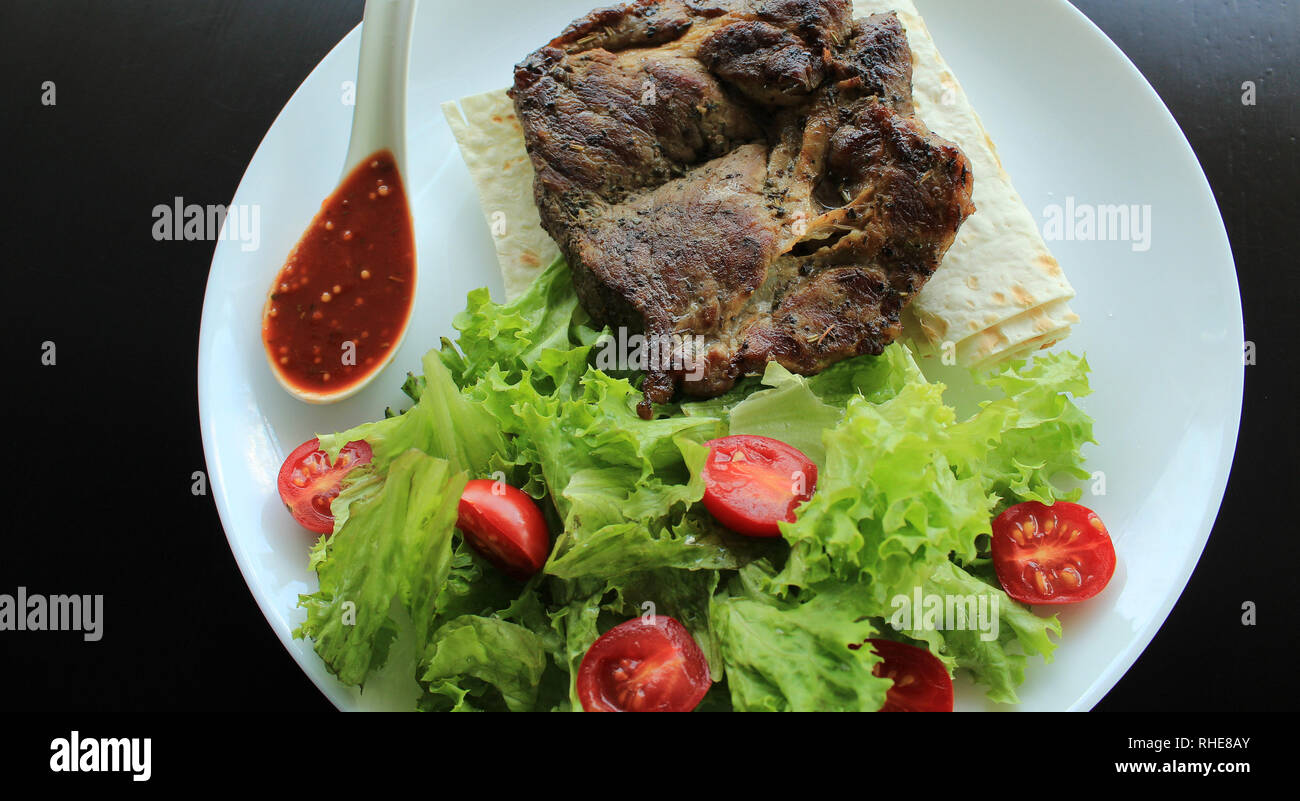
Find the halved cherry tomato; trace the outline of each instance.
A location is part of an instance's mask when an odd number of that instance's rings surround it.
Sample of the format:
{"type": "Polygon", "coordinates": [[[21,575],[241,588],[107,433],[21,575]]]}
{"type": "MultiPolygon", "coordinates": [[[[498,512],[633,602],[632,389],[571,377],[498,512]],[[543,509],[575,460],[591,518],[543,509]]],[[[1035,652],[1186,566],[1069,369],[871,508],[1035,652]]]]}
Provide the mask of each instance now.
{"type": "Polygon", "coordinates": [[[697,707],[711,686],[710,671],[704,654],[688,630],[673,618],[660,614],[631,620],[612,628],[593,643],[580,665],[576,685],[583,708],[589,712],[689,712],[697,707]]]}
{"type": "Polygon", "coordinates": [[[796,508],[813,496],[817,479],[817,465],[799,450],[781,441],[762,436],[736,435],[707,442],[710,451],[703,472],[705,491],[703,502],[708,511],[724,526],[739,533],[755,537],[779,537],[779,521],[794,522],[796,508]]]}
{"type": "Polygon", "coordinates": [[[457,526],[465,536],[467,542],[482,556],[505,574],[522,581],[542,570],[550,550],[549,531],[542,512],[527,494],[506,484],[488,480],[470,480],[459,501],[457,526]]]}
{"type": "Polygon", "coordinates": [[[1116,564],[1115,550],[1104,524],[1092,510],[1078,504],[1059,502],[1049,507],[1035,501],[1012,506],[993,521],[991,549],[994,567],[1000,583],[1009,596],[1026,604],[1070,604],[1091,598],[1104,589],[1113,575],[1116,564]]]}
{"type": "Polygon", "coordinates": [[[326,453],[319,449],[319,440],[313,438],[293,451],[281,466],[277,483],[280,496],[298,522],[311,531],[324,534],[332,532],[334,521],[330,506],[332,500],[339,494],[343,478],[353,469],[372,460],[372,450],[365,441],[352,442],[343,447],[332,465],[326,453]]]}
{"type": "Polygon", "coordinates": [[[951,677],[942,662],[927,649],[885,639],[872,639],[866,641],[882,659],[873,669],[874,676],[893,679],[893,686],[888,690],[884,706],[878,711],[885,712],[953,712],[954,694],[951,677]]]}

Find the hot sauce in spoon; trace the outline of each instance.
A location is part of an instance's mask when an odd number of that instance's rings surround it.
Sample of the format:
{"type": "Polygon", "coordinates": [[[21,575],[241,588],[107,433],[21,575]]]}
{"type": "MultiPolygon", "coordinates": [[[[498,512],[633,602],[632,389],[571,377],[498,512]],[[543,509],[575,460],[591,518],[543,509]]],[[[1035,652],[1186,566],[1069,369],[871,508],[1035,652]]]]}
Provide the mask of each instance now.
{"type": "Polygon", "coordinates": [[[405,332],[412,309],[416,275],[413,231],[406,193],[392,152],[383,149],[360,163],[322,205],[312,223],[288,257],[271,289],[263,316],[263,340],[269,362],[283,385],[299,398],[312,402],[339,400],[356,390],[392,358],[405,332]]]}

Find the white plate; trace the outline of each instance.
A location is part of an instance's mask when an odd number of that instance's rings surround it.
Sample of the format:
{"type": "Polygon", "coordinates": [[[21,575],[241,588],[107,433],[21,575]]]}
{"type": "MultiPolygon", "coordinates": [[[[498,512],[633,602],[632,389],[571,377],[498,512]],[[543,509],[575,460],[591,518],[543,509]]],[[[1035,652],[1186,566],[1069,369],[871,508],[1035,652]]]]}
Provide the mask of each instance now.
{"type": "MultiPolygon", "coordinates": [[[[1139,72],[1097,28],[1063,0],[917,0],[935,37],[978,109],[1021,193],[1036,216],[1050,204],[1138,204],[1152,209],[1151,248],[1137,253],[1129,242],[1050,242],[1080,294],[1075,307],[1084,320],[1065,347],[1088,354],[1096,392],[1082,404],[1095,418],[1099,446],[1088,451],[1090,469],[1105,472],[1106,496],[1084,498],[1106,520],[1116,542],[1120,566],[1110,586],[1096,600],[1062,613],[1065,635],[1053,664],[1031,663],[1021,709],[1089,709],[1115,684],[1150,641],[1182,592],[1207,540],[1225,488],[1241,416],[1243,327],[1234,265],[1220,215],[1195,156],[1166,108],[1139,72]]],[[[275,487],[278,466],[291,449],[317,432],[342,430],[402,403],[401,380],[450,327],[469,290],[485,284],[502,295],[490,235],[478,209],[473,186],[440,113],[439,102],[507,85],[513,63],[596,4],[595,0],[477,0],[473,3],[425,2],[417,21],[409,98],[409,177],[421,276],[412,329],[394,362],[365,392],[335,407],[308,407],[290,398],[274,381],[262,355],[259,332],[263,295],[285,256],[338,178],[347,143],[351,108],[342,102],[344,82],[354,80],[360,32],[353,30],[318,66],[286,105],[253,158],[233,202],[261,208],[261,248],[246,253],[236,241],[220,241],[210,271],[199,346],[199,398],[203,440],[215,499],[238,565],[269,623],[303,669],[336,705],[344,709],[412,708],[413,684],[387,677],[360,694],[335,682],[306,642],[292,640],[297,595],[316,587],[305,561],[311,540],[282,509],[275,487]]],[[[958,687],[958,708],[989,707],[972,687],[958,687]]]]}

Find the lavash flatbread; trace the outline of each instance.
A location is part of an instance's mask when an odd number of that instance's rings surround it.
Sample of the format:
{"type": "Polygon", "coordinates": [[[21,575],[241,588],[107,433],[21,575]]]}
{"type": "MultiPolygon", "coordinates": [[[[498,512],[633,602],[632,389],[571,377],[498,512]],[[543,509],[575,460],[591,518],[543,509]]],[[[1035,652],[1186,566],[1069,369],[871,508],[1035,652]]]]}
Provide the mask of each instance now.
{"type": "MultiPolygon", "coordinates": [[[[928,353],[949,356],[962,366],[987,367],[1061,341],[1079,319],[1067,303],[1076,294],[1043,240],[1034,219],[1016,191],[969,99],[938,51],[929,32],[911,0],[853,0],[856,17],[895,10],[907,31],[914,58],[913,91],[917,114],[933,131],[959,144],[972,163],[976,211],[965,223],[939,269],[910,305],[906,330],[922,332],[913,338],[928,353]]],[[[513,105],[504,89],[445,103],[442,108],[478,189],[481,205],[491,227],[508,298],[522,293],[540,271],[559,255],[558,247],[541,226],[532,189],[534,174],[513,105]]]]}
{"type": "Polygon", "coordinates": [[[913,98],[918,116],[935,132],[959,144],[973,165],[975,214],[966,220],[939,269],[909,306],[931,346],[954,348],[958,365],[986,366],[1062,340],[1078,319],[1067,303],[1076,293],[1043,240],[1036,223],[997,156],[996,149],[961,86],[940,53],[912,0],[854,0],[855,16],[895,11],[906,29],[913,54],[913,98]]]}
{"type": "Polygon", "coordinates": [[[522,128],[516,116],[513,102],[503,89],[442,104],[442,109],[478,190],[481,207],[491,229],[508,299],[521,294],[541,272],[560,255],[558,246],[542,227],[532,188],[535,173],[526,150],[522,128]]]}

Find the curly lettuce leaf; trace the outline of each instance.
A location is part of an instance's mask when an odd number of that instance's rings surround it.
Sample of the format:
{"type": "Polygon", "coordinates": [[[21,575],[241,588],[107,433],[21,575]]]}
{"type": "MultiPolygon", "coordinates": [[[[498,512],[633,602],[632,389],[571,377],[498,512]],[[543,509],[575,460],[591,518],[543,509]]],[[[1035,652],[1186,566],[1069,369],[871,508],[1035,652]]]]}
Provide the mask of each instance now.
{"type": "Polygon", "coordinates": [[[879,356],[865,356],[838,362],[820,373],[808,379],[810,389],[826,403],[843,408],[852,397],[860,396],[873,403],[882,403],[896,396],[909,384],[926,382],[911,349],[900,343],[893,343],[879,356]]]}
{"type": "Polygon", "coordinates": [[[543,640],[528,628],[500,618],[468,615],[452,619],[436,631],[421,664],[420,681],[425,685],[426,693],[420,707],[428,711],[465,711],[494,709],[498,700],[508,711],[532,711],[536,705],[542,676],[547,665],[547,653],[543,640]]]}
{"type": "Polygon", "coordinates": [[[826,453],[822,438],[824,432],[835,427],[843,416],[843,409],[824,402],[813,390],[808,379],[793,374],[777,363],[770,362],[765,372],[762,383],[769,388],[754,393],[730,409],[728,420],[730,434],[763,436],[782,441],[800,450],[820,467],[825,464],[826,453]]]}
{"type": "Polygon", "coordinates": [[[657,567],[730,569],[742,564],[744,544],[686,516],[703,496],[702,467],[708,452],[702,443],[723,433],[718,419],[678,417],[642,420],[637,413],[638,392],[630,383],[585,366],[577,379],[572,378],[578,363],[549,350],[534,368],[528,368],[514,381],[492,368],[470,392],[511,438],[511,460],[534,476],[528,487],[548,497],[562,523],[546,573],[568,579],[591,575],[607,577],[657,567]],[[572,381],[570,392],[542,393],[533,375],[544,370],[555,384],[572,381]]]}
{"type": "Polygon", "coordinates": [[[568,675],[567,708],[573,711],[582,711],[582,706],[576,689],[576,680],[581,662],[587,651],[602,633],[599,625],[607,588],[603,582],[596,588],[576,583],[572,584],[551,580],[560,585],[565,597],[559,599],[548,614],[553,629],[560,639],[561,645],[558,661],[568,675]]]}
{"type": "Polygon", "coordinates": [[[521,595],[521,587],[519,583],[485,562],[469,547],[461,537],[457,536],[454,541],[449,571],[435,603],[435,628],[451,618],[467,615],[492,615],[516,602],[521,595]]]}
{"type": "Polygon", "coordinates": [[[980,379],[983,385],[1001,391],[1004,397],[983,403],[979,414],[953,428],[953,457],[965,475],[978,477],[1003,505],[1034,500],[1048,505],[1058,500],[1077,500],[1081,493],[1077,490],[1063,493],[1053,482],[1056,475],[1085,480],[1091,474],[1083,468],[1082,446],[1094,442],[1092,419],[1071,400],[1091,394],[1086,358],[1067,352],[1039,354],[1031,363],[1017,362],[980,379]]]}
{"type": "MultiPolygon", "coordinates": [[[[644,612],[645,603],[684,622],[707,654],[717,682],[706,699],[710,709],[878,709],[889,682],[872,676],[875,654],[846,647],[872,635],[905,595],[922,594],[998,600],[998,637],[913,623],[885,633],[928,645],[950,669],[967,669],[997,701],[1012,702],[1030,656],[1050,657],[1060,625],[1009,600],[990,577],[979,549],[995,511],[1013,501],[1075,498],[1052,483],[1060,475],[1083,479],[1081,447],[1092,440],[1091,420],[1071,399],[1088,393],[1086,360],[1069,354],[1042,354],[979,380],[997,396],[965,421],[943,400],[944,386],[927,383],[909,349],[895,343],[880,356],[849,359],[807,378],[771,364],[763,377],[744,378],[722,398],[659,407],[657,420],[639,418],[637,375],[600,371],[595,355],[610,335],[594,329],[577,301],[566,264],[554,263],[523,297],[495,305],[484,289],[471,293],[465,312],[456,317],[457,341],[425,357],[425,373],[403,386],[416,405],[404,413],[321,440],[328,451],[364,438],[376,453],[372,466],[353,472],[334,506],[337,535],[314,549],[311,563],[323,576],[311,621],[332,658],[354,679],[383,663],[394,626],[380,600],[384,593],[408,606],[419,630],[424,709],[580,709],[573,682],[583,655],[603,630],[644,612]],[[486,567],[453,535],[420,556],[428,575],[350,575],[371,598],[364,632],[347,634],[327,626],[336,598],[323,592],[345,532],[374,530],[396,468],[411,450],[478,477],[500,471],[548,508],[557,539],[544,573],[522,588],[486,567]],[[757,543],[724,531],[702,510],[704,442],[729,433],[770,435],[799,447],[820,465],[818,492],[778,540],[757,543]]],[[[371,531],[373,561],[384,566],[399,546],[371,531]]]]}
{"type": "Polygon", "coordinates": [[[454,469],[478,476],[489,474],[493,460],[508,448],[496,420],[462,393],[436,352],[431,352],[423,358],[424,380],[416,405],[402,414],[375,422],[361,425],[340,433],[319,436],[321,448],[333,457],[349,442],[365,440],[374,454],[370,466],[354,472],[355,477],[370,472],[384,474],[394,460],[412,448],[449,462],[454,469]]]}
{"type": "Polygon", "coordinates": [[[1061,636],[1061,626],[1056,616],[1045,618],[1036,616],[1027,608],[1011,599],[999,586],[983,581],[952,562],[940,563],[917,583],[922,598],[969,599],[970,609],[991,616],[996,611],[998,620],[968,620],[967,624],[946,628],[947,622],[927,620],[924,608],[917,609],[916,592],[898,595],[888,622],[897,632],[927,645],[952,670],[958,667],[967,670],[977,682],[987,687],[987,696],[997,703],[1018,704],[1016,688],[1023,683],[1029,655],[1038,655],[1050,663],[1056,645],[1048,635],[1061,636]]]}
{"type": "Polygon", "coordinates": [[[742,570],[728,593],[714,597],[709,614],[720,643],[732,705],[736,711],[876,711],[883,705],[891,680],[874,676],[873,668],[881,659],[868,648],[850,649],[876,634],[869,618],[874,608],[867,593],[854,584],[836,583],[803,592],[797,600],[782,599],[772,592],[771,567],[756,561],[742,570]]]}
{"type": "Polygon", "coordinates": [[[569,269],[564,259],[556,259],[533,283],[525,293],[506,304],[493,303],[486,288],[469,293],[466,309],[454,318],[453,325],[459,333],[456,343],[459,350],[444,346],[440,356],[461,387],[467,387],[479,381],[492,369],[512,380],[518,380],[526,370],[538,364],[546,351],[567,352],[576,346],[593,345],[600,333],[589,325],[572,286],[569,269]]]}
{"type": "Polygon", "coordinates": [[[697,516],[687,517],[704,493],[700,472],[707,453],[701,443],[726,433],[718,418],[675,415],[644,421],[637,412],[640,391],[626,379],[591,367],[593,347],[605,336],[590,327],[573,294],[567,266],[561,260],[550,267],[524,295],[507,304],[493,304],[485,292],[472,293],[467,311],[456,319],[459,335],[455,348],[444,347],[442,357],[474,406],[493,419],[508,442],[495,463],[534,497],[547,499],[563,525],[546,572],[566,580],[595,575],[604,578],[652,568],[732,569],[746,561],[745,544],[697,516]]]}
{"type": "Polygon", "coordinates": [[[725,421],[730,433],[765,436],[784,441],[802,451],[820,466],[824,466],[825,450],[821,435],[839,423],[849,400],[860,396],[873,403],[882,403],[896,396],[910,383],[925,383],[911,350],[900,344],[893,344],[879,357],[866,356],[840,362],[811,377],[797,376],[776,362],[769,363],[761,380],[761,387],[746,383],[721,398],[683,404],[682,409],[689,416],[711,416],[725,421]]]}
{"type": "MultiPolygon", "coordinates": [[[[927,643],[950,667],[967,668],[997,702],[1015,702],[1015,687],[1023,682],[1026,656],[1040,655],[1049,660],[1054,646],[1049,634],[1060,635],[1059,621],[1037,617],[1005,596],[997,586],[973,577],[961,567],[976,564],[997,510],[1008,503],[1029,500],[1051,501],[1078,496],[1061,491],[1053,482],[1057,476],[1083,477],[1081,448],[1092,439],[1092,421],[1071,399],[1089,392],[1086,361],[1069,353],[1040,355],[1033,363],[1018,362],[983,380],[984,385],[1001,391],[1002,397],[985,402],[972,418],[958,423],[955,412],[943,399],[944,386],[930,383],[912,372],[899,389],[877,376],[878,402],[857,394],[849,397],[842,421],[824,434],[825,458],[816,495],[782,531],[792,550],[775,584],[782,595],[831,582],[859,582],[870,597],[876,615],[885,619],[894,598],[910,598],[918,586],[928,595],[998,598],[1001,634],[992,642],[973,630],[938,631],[913,628],[899,632],[927,643]]],[[[810,379],[803,385],[811,391],[818,379],[810,379]]]]}
{"type": "Polygon", "coordinates": [[[976,558],[976,536],[989,532],[990,499],[979,479],[958,477],[943,448],[956,413],[942,402],[942,385],[915,383],[906,385],[896,397],[877,405],[857,396],[849,402],[842,424],[825,434],[826,468],[819,476],[817,494],[800,509],[796,523],[781,523],[782,533],[794,550],[780,580],[784,585],[805,587],[831,580],[852,581],[869,580],[878,603],[909,587],[916,564],[945,562],[951,553],[964,560],[976,558]]]}
{"type": "Polygon", "coordinates": [[[428,642],[437,600],[451,567],[453,535],[457,502],[467,480],[463,472],[454,471],[448,462],[410,449],[392,461],[382,485],[354,503],[348,521],[316,550],[313,559],[321,588],[316,593],[300,596],[299,606],[307,610],[307,618],[294,633],[297,638],[309,638],[326,666],[345,684],[363,686],[368,675],[384,664],[397,628],[389,612],[396,598],[415,624],[418,642],[428,642]]]}
{"type": "Polygon", "coordinates": [[[566,529],[558,538],[545,570],[548,574],[568,579],[590,576],[612,578],[626,573],[662,568],[723,570],[738,568],[761,552],[764,546],[725,530],[703,511],[687,511],[703,497],[702,468],[708,452],[704,446],[684,438],[674,441],[689,477],[678,484],[650,470],[643,477],[630,468],[611,466],[585,469],[574,476],[562,494],[568,508],[566,529]]]}

